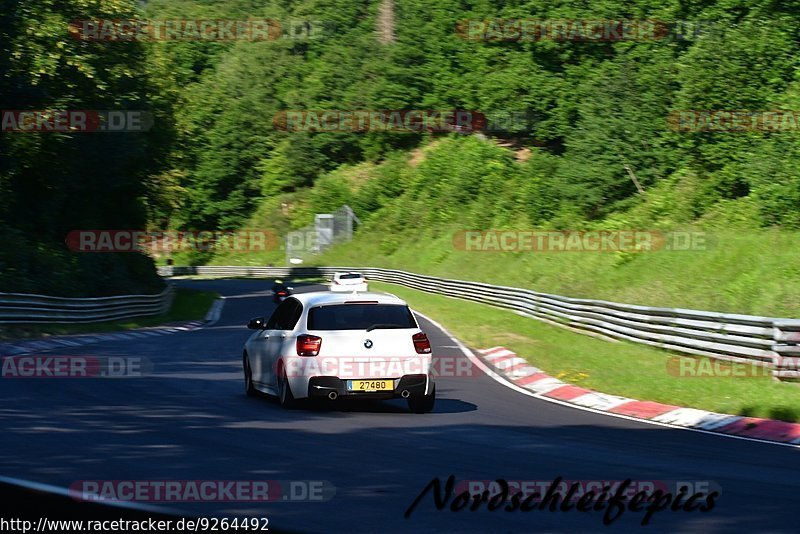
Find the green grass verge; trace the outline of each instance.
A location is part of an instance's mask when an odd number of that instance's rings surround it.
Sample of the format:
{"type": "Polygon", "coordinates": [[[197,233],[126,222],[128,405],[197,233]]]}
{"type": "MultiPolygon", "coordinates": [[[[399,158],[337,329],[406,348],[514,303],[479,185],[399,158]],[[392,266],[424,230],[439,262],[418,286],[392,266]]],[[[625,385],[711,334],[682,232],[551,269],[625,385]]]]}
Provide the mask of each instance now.
{"type": "Polygon", "coordinates": [[[171,308],[167,313],[157,316],[148,316],[108,322],[80,324],[63,323],[20,325],[5,325],[0,328],[0,339],[14,339],[73,334],[96,333],[132,329],[159,325],[174,322],[202,319],[215,299],[220,295],[216,293],[177,288],[171,308]]]}
{"type": "Polygon", "coordinates": [[[601,392],[724,413],[800,422],[800,389],[797,385],[775,382],[769,377],[677,377],[668,369],[682,361],[700,365],[706,358],[691,358],[637,344],[625,342],[614,343],[579,334],[494,307],[426,293],[391,284],[371,282],[371,289],[390,292],[404,299],[415,309],[434,318],[465,343],[476,348],[505,346],[547,373],[564,381],[601,392]]]}

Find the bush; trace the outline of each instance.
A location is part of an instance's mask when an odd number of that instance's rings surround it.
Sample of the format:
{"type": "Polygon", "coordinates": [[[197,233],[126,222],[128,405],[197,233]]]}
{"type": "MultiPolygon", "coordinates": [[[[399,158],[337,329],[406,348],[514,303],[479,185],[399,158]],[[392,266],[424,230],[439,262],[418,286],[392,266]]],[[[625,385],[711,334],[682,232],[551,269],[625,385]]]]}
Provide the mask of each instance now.
{"type": "Polygon", "coordinates": [[[165,284],[157,273],[152,258],[138,253],[74,253],[67,250],[62,243],[35,243],[17,230],[4,229],[0,234],[0,292],[31,293],[69,297],[96,297],[129,294],[154,294],[163,291],[165,284]]]}

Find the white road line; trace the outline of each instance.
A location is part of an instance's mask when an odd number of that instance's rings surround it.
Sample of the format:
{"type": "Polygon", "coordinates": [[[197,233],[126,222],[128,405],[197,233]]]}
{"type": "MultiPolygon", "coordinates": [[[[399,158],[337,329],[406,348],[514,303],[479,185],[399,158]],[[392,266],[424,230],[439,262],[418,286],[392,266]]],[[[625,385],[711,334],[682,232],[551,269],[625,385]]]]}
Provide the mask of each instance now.
{"type": "Polygon", "coordinates": [[[509,350],[505,349],[503,350],[486,354],[484,356],[485,359],[491,362],[495,361],[503,357],[511,356],[515,354],[509,350]]]}
{"type": "Polygon", "coordinates": [[[513,357],[515,358],[510,358],[502,361],[494,365],[496,369],[503,371],[520,364],[528,363],[524,359],[517,356],[513,357]]]}
{"type": "Polygon", "coordinates": [[[707,430],[711,430],[722,427],[741,419],[743,417],[726,414],[721,414],[690,408],[678,408],[654,417],[654,420],[662,422],[670,423],[681,426],[697,426],[707,430]]]}
{"type": "Polygon", "coordinates": [[[210,308],[205,318],[206,326],[211,326],[217,323],[221,317],[221,313],[225,303],[225,297],[222,297],[215,300],[215,301],[210,308]]]}
{"type": "MultiPolygon", "coordinates": [[[[75,493],[68,488],[64,488],[48,484],[5,476],[0,476],[0,482],[36,491],[52,494],[75,499],[75,493]]],[[[176,516],[187,513],[181,510],[134,502],[129,502],[93,500],[89,502],[115,507],[145,511],[167,515],[176,516]]]]}
{"type": "Polygon", "coordinates": [[[633,401],[634,399],[595,392],[592,392],[573,399],[570,401],[576,404],[605,411],[609,410],[626,403],[633,401]]]}
{"type": "Polygon", "coordinates": [[[428,321],[438,328],[456,343],[464,355],[486,374],[502,385],[525,395],[548,402],[579,410],[591,412],[601,415],[623,419],[644,424],[695,432],[716,436],[722,438],[743,440],[771,445],[795,448],[800,448],[800,444],[779,442],[715,432],[697,428],[691,428],[654,420],[642,419],[620,414],[600,410],[544,396],[540,393],[535,393],[510,382],[489,368],[485,363],[438,322],[415,310],[414,312],[428,321]]]}
{"type": "Polygon", "coordinates": [[[524,388],[534,392],[539,395],[544,395],[567,384],[560,380],[551,377],[549,378],[544,378],[533,383],[525,385],[524,388]]]}
{"type": "Polygon", "coordinates": [[[513,380],[517,380],[540,372],[540,370],[534,367],[528,365],[528,366],[515,370],[507,372],[507,376],[508,376],[513,380]]]}

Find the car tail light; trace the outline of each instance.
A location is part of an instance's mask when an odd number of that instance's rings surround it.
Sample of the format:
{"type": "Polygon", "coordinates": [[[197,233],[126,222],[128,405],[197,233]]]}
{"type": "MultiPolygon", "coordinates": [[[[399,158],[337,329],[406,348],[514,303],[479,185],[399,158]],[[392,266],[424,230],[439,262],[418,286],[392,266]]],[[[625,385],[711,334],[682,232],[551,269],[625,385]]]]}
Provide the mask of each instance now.
{"type": "Polygon", "coordinates": [[[297,337],[296,347],[298,356],[317,356],[320,350],[322,341],[321,337],[310,335],[301,335],[297,337]]]}
{"type": "Polygon", "coordinates": [[[418,354],[427,354],[431,353],[431,346],[429,341],[425,333],[419,332],[421,333],[414,334],[412,337],[415,349],[418,354]]]}
{"type": "Polygon", "coordinates": [[[278,291],[277,294],[279,296],[285,296],[288,294],[284,291],[278,291]]]}

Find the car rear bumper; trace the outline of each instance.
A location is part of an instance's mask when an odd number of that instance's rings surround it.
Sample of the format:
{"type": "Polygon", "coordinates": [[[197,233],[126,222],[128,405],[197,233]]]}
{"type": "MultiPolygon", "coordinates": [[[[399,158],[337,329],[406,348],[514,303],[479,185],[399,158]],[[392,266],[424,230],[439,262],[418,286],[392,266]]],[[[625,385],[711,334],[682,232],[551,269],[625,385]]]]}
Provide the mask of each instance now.
{"type": "Polygon", "coordinates": [[[406,375],[400,378],[392,379],[394,383],[392,391],[377,391],[373,392],[355,391],[348,391],[347,386],[348,380],[332,376],[319,376],[310,378],[308,384],[308,398],[329,398],[332,392],[338,398],[384,399],[399,398],[420,397],[426,394],[428,383],[428,376],[424,374],[416,374],[414,375],[406,375]]]}

